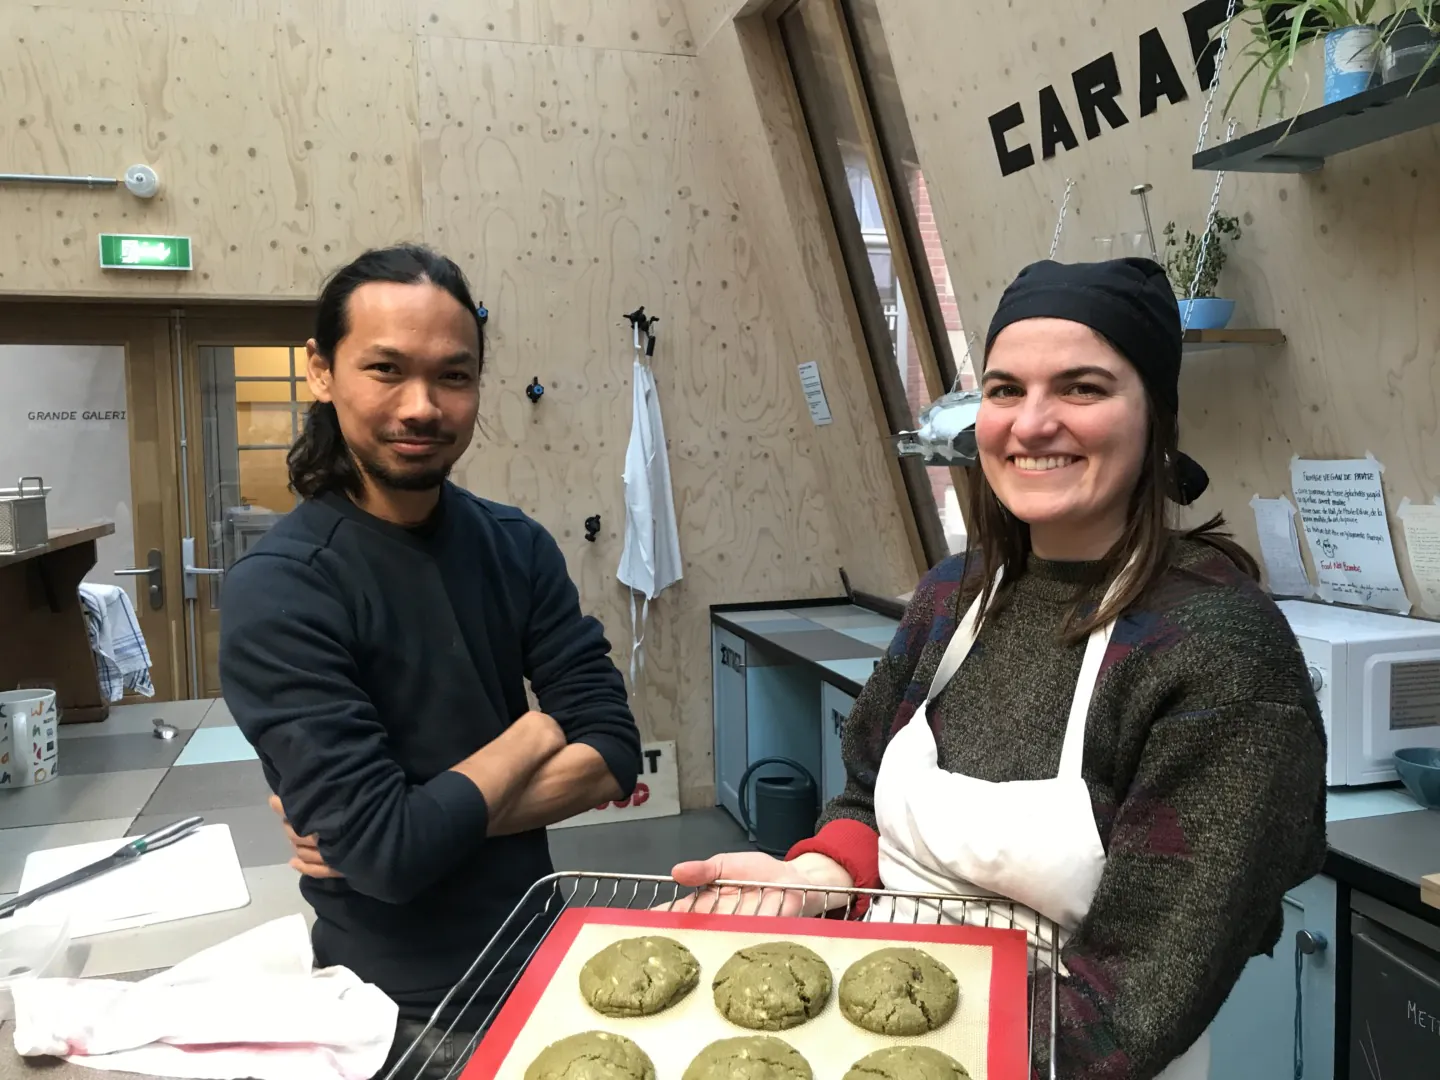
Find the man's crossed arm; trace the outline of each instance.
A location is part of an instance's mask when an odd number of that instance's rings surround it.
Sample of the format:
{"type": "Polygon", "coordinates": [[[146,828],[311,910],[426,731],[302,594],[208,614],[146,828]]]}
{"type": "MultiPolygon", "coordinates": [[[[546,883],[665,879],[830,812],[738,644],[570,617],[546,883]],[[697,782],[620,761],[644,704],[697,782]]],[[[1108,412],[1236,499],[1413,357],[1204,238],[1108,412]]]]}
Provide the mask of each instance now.
{"type": "MultiPolygon", "coordinates": [[[[555,824],[603,802],[623,796],[621,786],[598,751],[584,743],[567,744],[564,732],[549,715],[531,710],[522,716],[499,737],[451,769],[469,779],[480,790],[488,808],[487,837],[508,835],[555,824]]],[[[344,875],[328,866],[319,851],[317,836],[299,836],[290,825],[278,796],[270,796],[270,806],[283,820],[285,833],[295,852],[289,864],[301,873],[314,878],[338,878],[344,875]]]]}

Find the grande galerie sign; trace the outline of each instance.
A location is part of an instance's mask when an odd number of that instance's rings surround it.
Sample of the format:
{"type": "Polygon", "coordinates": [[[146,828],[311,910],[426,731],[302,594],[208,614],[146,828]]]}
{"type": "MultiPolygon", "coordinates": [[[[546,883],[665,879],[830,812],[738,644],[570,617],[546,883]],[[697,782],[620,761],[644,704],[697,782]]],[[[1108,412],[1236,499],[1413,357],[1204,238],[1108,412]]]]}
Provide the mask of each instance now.
{"type": "MultiPolygon", "coordinates": [[[[1099,138],[1105,130],[1119,128],[1130,122],[1127,108],[1134,108],[1142,118],[1158,111],[1162,99],[1173,105],[1185,101],[1190,93],[1158,27],[1143,32],[1137,40],[1139,75],[1135,87],[1122,87],[1115,52],[1110,51],[1069,73],[1077,114],[1087,142],[1099,138]]],[[[1217,74],[1214,64],[1219,43],[1211,40],[1212,31],[1224,23],[1230,0],[1203,0],[1183,12],[1191,60],[1190,67],[1202,92],[1208,91],[1217,74]]],[[[1005,177],[1035,165],[1035,145],[1017,131],[1027,120],[1026,108],[1018,100],[988,117],[988,121],[1001,173],[1005,177]]],[[[1060,147],[1071,151],[1079,145],[1075,127],[1053,83],[1039,89],[1034,114],[1038,119],[1041,158],[1053,158],[1060,147]]]]}

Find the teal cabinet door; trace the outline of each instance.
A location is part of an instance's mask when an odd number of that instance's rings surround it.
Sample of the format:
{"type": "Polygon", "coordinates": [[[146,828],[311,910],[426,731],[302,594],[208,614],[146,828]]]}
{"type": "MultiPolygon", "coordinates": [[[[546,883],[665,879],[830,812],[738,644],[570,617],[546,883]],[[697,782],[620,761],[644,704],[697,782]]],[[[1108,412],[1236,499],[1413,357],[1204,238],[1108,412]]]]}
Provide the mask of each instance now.
{"type": "Polygon", "coordinates": [[[1284,898],[1284,927],[1273,957],[1253,957],[1215,1020],[1211,1035],[1210,1080],[1334,1080],[1335,997],[1336,885],[1322,874],[1302,884],[1284,898]]]}
{"type": "Polygon", "coordinates": [[[828,683],[823,683],[821,691],[821,740],[822,748],[821,771],[821,785],[822,803],[827,803],[843,792],[846,777],[841,748],[842,730],[856,699],[828,683]]]}
{"type": "Polygon", "coordinates": [[[740,823],[739,784],[748,765],[748,719],[746,673],[747,648],[745,640],[719,626],[712,626],[712,684],[716,801],[740,823]]]}

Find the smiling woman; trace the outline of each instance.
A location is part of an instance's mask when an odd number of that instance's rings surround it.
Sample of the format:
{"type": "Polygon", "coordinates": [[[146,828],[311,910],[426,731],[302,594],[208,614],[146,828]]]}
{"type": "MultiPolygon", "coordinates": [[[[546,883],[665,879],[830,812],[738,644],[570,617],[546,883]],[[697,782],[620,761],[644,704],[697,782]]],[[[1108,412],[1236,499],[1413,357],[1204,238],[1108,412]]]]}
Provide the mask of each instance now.
{"type": "MultiPolygon", "coordinates": [[[[779,861],[751,851],[675,867],[675,879],[693,887],[721,878],[801,884],[813,895],[854,885],[915,893],[1003,896],[1059,925],[1063,944],[1056,1005],[1057,1075],[1118,1080],[1209,1080],[1209,1026],[1249,958],[1271,948],[1281,933],[1283,892],[1319,871],[1324,851],[1324,734],[1303,659],[1283,614],[1257,586],[1254,561],[1219,531],[1220,518],[1187,532],[1168,526],[1167,499],[1188,504],[1204,490],[1205,474],[1176,445],[1181,328],[1176,301],[1161,268],[1147,259],[1094,264],[1034,263],[1007,288],[987,336],[970,550],[939,564],[918,586],[896,637],[851,710],[842,737],[848,785],[821,815],[819,832],[779,861]]],[[[945,912],[904,897],[879,903],[871,919],[987,918],[986,905],[956,905],[945,912]]],[[[1034,1009],[1034,1072],[1046,1075],[1051,982],[1044,979],[1034,1009]]],[[[725,901],[744,911],[762,899],[742,894],[725,901]]]]}
{"type": "MultiPolygon", "coordinates": [[[[1167,500],[1187,505],[1203,494],[1209,480],[1201,467],[1178,449],[1178,394],[1182,336],[1175,297],[1161,267],[1147,259],[1119,259],[1108,263],[1068,265],[1047,261],[1028,266],[1004,293],[987,336],[984,393],[976,428],[981,470],[970,490],[972,520],[977,522],[978,565],[974,577],[985,611],[1000,607],[1030,556],[1093,565],[1092,586],[1124,567],[1114,592],[1086,616],[1075,605],[1065,620],[1065,638],[1073,643],[1133,605],[1166,572],[1173,540],[1167,500]]],[[[1222,533],[1223,519],[1218,515],[1186,535],[1216,547],[1247,576],[1258,581],[1258,568],[1250,554],[1222,533]]]]}
{"type": "Polygon", "coordinates": [[[1019,322],[1002,333],[992,346],[983,381],[984,393],[975,431],[981,462],[995,498],[1029,526],[1031,549],[1044,558],[1069,557],[1096,559],[1104,557],[1123,532],[1146,452],[1150,407],[1138,372],[1100,335],[1085,325],[1058,319],[1040,318],[1019,322]]]}

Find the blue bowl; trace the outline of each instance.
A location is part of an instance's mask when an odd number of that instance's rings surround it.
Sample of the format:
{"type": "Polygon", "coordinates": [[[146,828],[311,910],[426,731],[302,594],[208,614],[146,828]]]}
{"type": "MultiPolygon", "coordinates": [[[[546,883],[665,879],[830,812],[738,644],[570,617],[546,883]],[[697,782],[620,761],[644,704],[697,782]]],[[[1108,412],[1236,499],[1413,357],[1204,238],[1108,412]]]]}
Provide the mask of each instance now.
{"type": "Polygon", "coordinates": [[[1431,809],[1440,809],[1440,748],[1402,748],[1395,752],[1396,771],[1409,794],[1424,807],[1431,809]]]}
{"type": "Polygon", "coordinates": [[[1187,330],[1213,330],[1224,329],[1228,324],[1233,314],[1236,304],[1236,300],[1216,298],[1178,299],[1178,304],[1182,325],[1184,325],[1187,309],[1191,312],[1187,330]]]}

